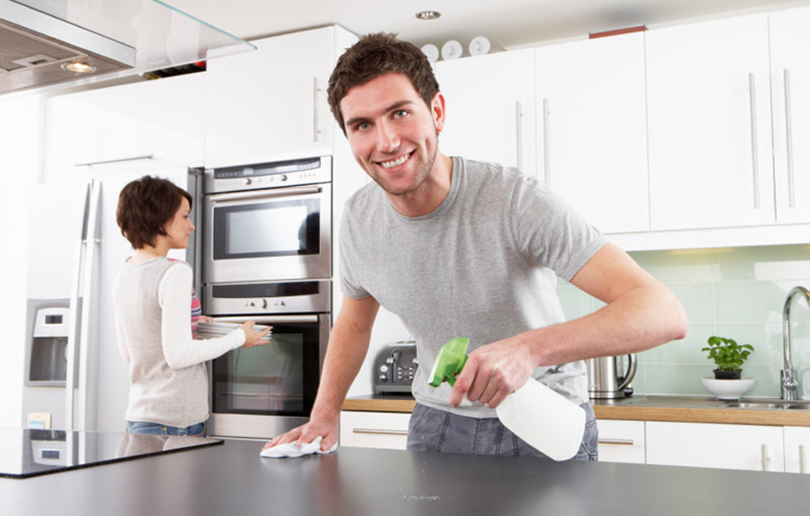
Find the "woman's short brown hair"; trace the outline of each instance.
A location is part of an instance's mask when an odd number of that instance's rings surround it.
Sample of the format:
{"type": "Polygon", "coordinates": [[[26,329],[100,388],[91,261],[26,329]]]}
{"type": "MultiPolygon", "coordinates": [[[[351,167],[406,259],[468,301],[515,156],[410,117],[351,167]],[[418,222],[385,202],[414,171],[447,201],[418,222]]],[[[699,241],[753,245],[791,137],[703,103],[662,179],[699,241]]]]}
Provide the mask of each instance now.
{"type": "Polygon", "coordinates": [[[154,247],[156,243],[157,236],[167,236],[165,225],[170,222],[181,207],[183,198],[187,199],[191,208],[192,198],[190,194],[167,179],[145,176],[140,179],[131,182],[124,187],[120,193],[116,215],[116,219],[122,234],[131,244],[134,249],[140,249],[148,245],[154,247]]]}
{"type": "Polygon", "coordinates": [[[331,110],[340,128],[346,133],[345,123],[340,110],[340,102],[352,88],[365,84],[379,76],[391,73],[399,73],[408,77],[416,91],[429,107],[439,89],[438,83],[433,73],[432,66],[423,52],[411,43],[397,39],[396,34],[377,33],[364,36],[339,58],[330,78],[328,88],[328,99],[331,110]]]}

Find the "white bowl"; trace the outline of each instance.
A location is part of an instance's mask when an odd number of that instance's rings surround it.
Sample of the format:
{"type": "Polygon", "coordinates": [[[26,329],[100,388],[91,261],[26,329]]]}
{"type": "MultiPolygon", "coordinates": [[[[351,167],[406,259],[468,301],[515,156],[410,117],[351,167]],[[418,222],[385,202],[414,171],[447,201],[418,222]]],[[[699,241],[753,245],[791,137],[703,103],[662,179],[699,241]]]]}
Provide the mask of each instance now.
{"type": "Polygon", "coordinates": [[[752,387],[755,381],[753,378],[731,379],[724,379],[720,380],[704,376],[701,380],[704,386],[711,392],[716,395],[719,400],[738,400],[741,395],[752,387]]]}

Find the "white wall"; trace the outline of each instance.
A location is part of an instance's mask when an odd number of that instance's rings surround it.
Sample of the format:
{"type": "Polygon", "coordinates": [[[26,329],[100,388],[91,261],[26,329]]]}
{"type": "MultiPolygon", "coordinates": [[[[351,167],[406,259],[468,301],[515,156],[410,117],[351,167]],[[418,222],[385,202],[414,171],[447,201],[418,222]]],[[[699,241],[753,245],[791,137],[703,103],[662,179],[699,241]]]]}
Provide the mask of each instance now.
{"type": "Polygon", "coordinates": [[[0,286],[0,384],[0,427],[20,427],[23,423],[21,418],[22,404],[25,341],[27,259],[29,206],[28,202],[30,187],[36,183],[42,154],[40,134],[42,107],[42,98],[37,94],[0,101],[0,240],[2,247],[0,254],[0,286]]]}

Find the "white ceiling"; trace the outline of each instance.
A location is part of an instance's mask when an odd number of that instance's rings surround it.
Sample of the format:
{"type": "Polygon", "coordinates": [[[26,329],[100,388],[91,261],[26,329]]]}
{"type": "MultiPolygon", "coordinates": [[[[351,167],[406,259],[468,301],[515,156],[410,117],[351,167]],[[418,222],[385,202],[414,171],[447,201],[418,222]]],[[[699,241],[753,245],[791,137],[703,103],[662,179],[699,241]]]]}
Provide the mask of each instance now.
{"type": "Polygon", "coordinates": [[[805,5],[809,1],[787,2],[783,0],[415,0],[409,1],[365,0],[166,0],[169,4],[223,30],[247,40],[337,23],[358,35],[382,31],[399,33],[400,37],[419,46],[434,42],[439,48],[448,39],[456,39],[466,48],[472,38],[481,35],[486,36],[496,47],[513,48],[544,41],[584,37],[589,33],[645,24],[650,27],[674,23],[691,18],[711,17],[727,11],[761,11],[773,6],[805,5]],[[415,19],[415,13],[424,10],[438,10],[442,15],[438,20],[424,21],[415,19]]]}

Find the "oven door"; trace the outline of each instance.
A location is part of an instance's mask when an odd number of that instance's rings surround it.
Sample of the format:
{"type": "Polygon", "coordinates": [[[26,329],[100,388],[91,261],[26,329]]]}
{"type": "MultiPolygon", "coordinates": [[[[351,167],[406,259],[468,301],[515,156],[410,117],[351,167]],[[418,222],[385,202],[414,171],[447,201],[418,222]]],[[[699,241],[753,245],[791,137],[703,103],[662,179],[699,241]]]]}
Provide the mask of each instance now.
{"type": "Polygon", "coordinates": [[[206,283],[313,278],[329,278],[331,274],[331,183],[216,194],[206,196],[206,242],[205,247],[206,283]]]}
{"type": "Polygon", "coordinates": [[[254,438],[270,438],[307,422],[317,393],[329,330],[329,314],[311,314],[310,315],[218,317],[213,321],[241,323],[250,318],[259,323],[273,326],[270,344],[251,348],[237,348],[212,361],[211,399],[212,415],[209,420],[207,433],[214,436],[254,438]]]}

